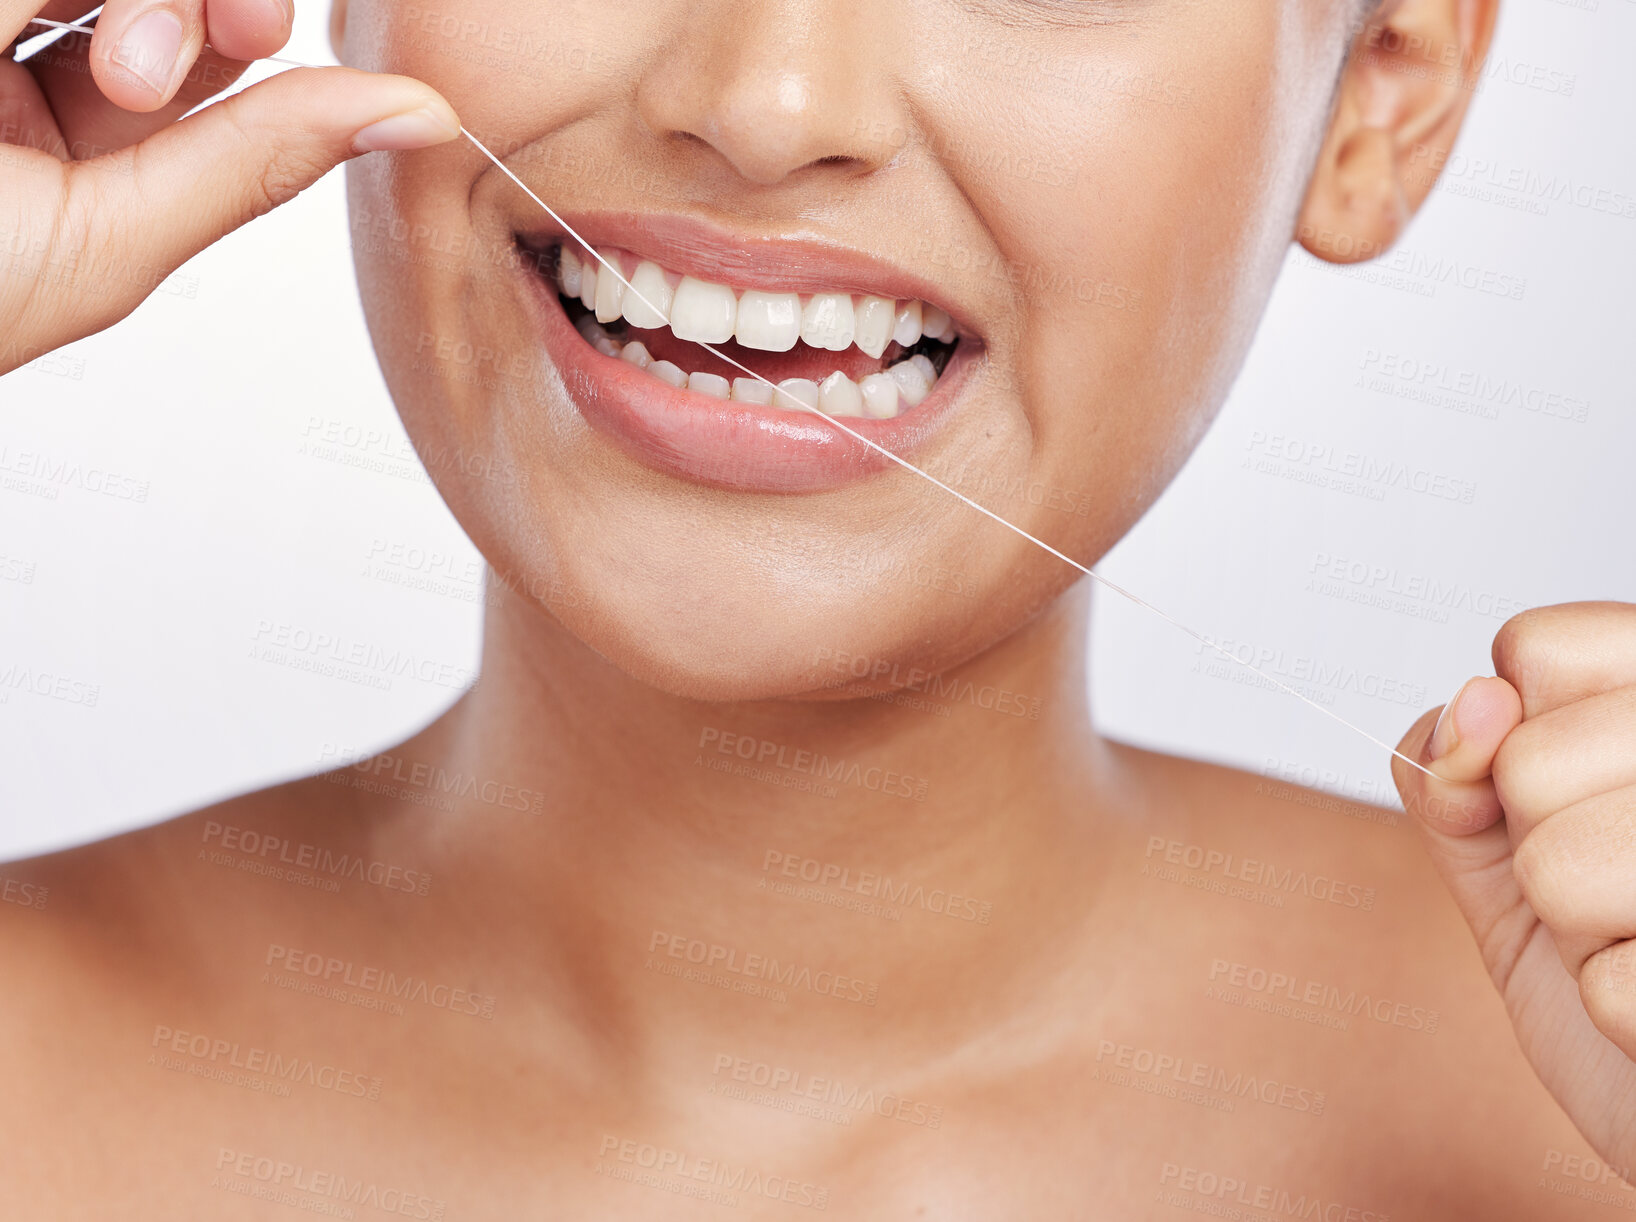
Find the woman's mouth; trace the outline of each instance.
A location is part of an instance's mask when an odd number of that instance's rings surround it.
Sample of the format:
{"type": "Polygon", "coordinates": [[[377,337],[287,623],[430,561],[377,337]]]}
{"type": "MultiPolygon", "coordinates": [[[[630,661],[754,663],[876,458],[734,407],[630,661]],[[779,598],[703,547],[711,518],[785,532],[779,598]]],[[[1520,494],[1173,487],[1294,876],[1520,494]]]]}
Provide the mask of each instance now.
{"type": "Polygon", "coordinates": [[[612,248],[598,251],[630,284],[589,258],[582,260],[565,244],[553,246],[541,264],[548,274],[553,265],[560,300],[581,336],[601,354],[625,360],[673,387],[720,399],[802,412],[790,399],[834,417],[894,418],[924,402],[947,365],[959,338],[947,313],[920,301],[837,292],[808,294],[744,290],[686,276],[612,248]],[[736,367],[698,346],[707,342],[768,380],[743,376],[736,367]]]}
{"type": "Polygon", "coordinates": [[[565,235],[517,236],[521,262],[542,312],[547,348],[585,419],[645,464],[694,481],[749,490],[795,492],[833,487],[892,465],[891,460],[858,437],[898,457],[923,442],[944,418],[983,344],[938,307],[919,297],[856,285],[869,277],[868,260],[842,261],[843,281],[832,289],[817,286],[825,260],[790,242],[758,259],[742,249],[717,261],[732,278],[705,278],[696,255],[705,226],[686,218],[649,218],[595,242],[597,253],[618,269],[628,285],[565,235]],[[651,247],[667,240],[681,249],[692,272],[671,267],[651,247]],[[648,253],[634,254],[619,237],[647,242],[648,253]],[[787,284],[779,285],[780,264],[788,270],[787,284]]]}

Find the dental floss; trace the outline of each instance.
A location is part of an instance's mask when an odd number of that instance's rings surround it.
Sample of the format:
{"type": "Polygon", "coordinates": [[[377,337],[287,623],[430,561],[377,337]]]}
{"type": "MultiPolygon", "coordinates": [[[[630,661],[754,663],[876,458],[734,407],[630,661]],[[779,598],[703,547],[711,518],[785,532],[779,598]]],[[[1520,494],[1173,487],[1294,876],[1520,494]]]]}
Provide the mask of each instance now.
{"type": "Polygon", "coordinates": [[[55,34],[41,34],[34,37],[41,41],[25,55],[18,57],[16,62],[25,62],[47,46],[54,45],[62,40],[61,33],[68,31],[79,31],[91,28],[83,24],[91,21],[100,15],[105,5],[100,5],[70,23],[56,22],[37,18],[32,20],[27,24],[45,25],[55,27],[55,34]]]}
{"type": "MultiPolygon", "coordinates": [[[[912,472],[995,522],[1154,615],[1225,658],[1314,709],[1433,779],[1440,779],[1431,770],[1272,675],[1232,653],[1140,597],[1104,577],[962,493],[813,406],[806,405],[768,379],[705,342],[692,341],[721,360],[773,389],[800,409],[813,414],[908,471],[912,472]]],[[[459,129],[469,142],[626,287],[627,291],[668,323],[669,315],[635,289],[621,271],[576,232],[555,210],[528,187],[505,163],[463,125],[459,129]]],[[[31,23],[69,31],[85,30],[84,24],[101,12],[100,7],[71,24],[34,17],[31,23]]],[[[270,62],[295,67],[319,66],[276,56],[263,56],[259,62],[270,62]]]]}

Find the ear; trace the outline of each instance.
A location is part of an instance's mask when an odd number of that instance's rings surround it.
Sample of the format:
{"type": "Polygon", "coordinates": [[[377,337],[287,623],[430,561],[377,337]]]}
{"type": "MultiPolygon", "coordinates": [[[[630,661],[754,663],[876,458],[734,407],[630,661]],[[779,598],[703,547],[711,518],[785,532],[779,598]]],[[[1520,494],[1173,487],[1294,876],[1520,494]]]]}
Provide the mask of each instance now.
{"type": "Polygon", "coordinates": [[[1302,246],[1316,257],[1335,263],[1355,263],[1380,255],[1396,241],[1427,196],[1452,149],[1477,84],[1493,34],[1499,0],[1386,0],[1361,28],[1342,77],[1335,111],[1302,208],[1297,236],[1302,246]]]}
{"type": "Polygon", "coordinates": [[[343,52],[345,41],[345,30],[348,5],[348,0],[332,0],[329,24],[329,39],[332,50],[338,61],[345,64],[346,60],[343,52]]]}

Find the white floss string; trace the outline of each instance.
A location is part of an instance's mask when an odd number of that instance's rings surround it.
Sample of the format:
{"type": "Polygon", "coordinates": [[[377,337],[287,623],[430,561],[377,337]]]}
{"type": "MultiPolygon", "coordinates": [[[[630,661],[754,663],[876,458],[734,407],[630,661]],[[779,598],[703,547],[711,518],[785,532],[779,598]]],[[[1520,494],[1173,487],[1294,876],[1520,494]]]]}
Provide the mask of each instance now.
{"type": "MultiPolygon", "coordinates": [[[[800,409],[814,415],[908,471],[922,479],[1189,636],[1227,660],[1239,666],[1434,779],[1438,779],[1431,770],[1272,675],[1234,654],[1145,600],[1099,574],[957,490],[830,416],[794,397],[773,382],[706,342],[692,342],[751,378],[767,386],[800,409]]],[[[618,268],[575,231],[551,206],[523,182],[504,162],[463,125],[459,129],[472,145],[532,200],[575,241],[624,286],[626,291],[668,323],[668,311],[662,310],[634,288],[618,268]]],[[[36,18],[34,23],[66,30],[83,30],[82,23],[96,16],[94,12],[71,24],[36,18]]],[[[318,66],[268,55],[261,60],[300,68],[318,66]]]]}
{"type": "Polygon", "coordinates": [[[18,62],[25,61],[46,47],[61,41],[63,33],[69,31],[84,31],[90,29],[86,24],[99,16],[105,6],[100,5],[70,23],[64,23],[38,18],[32,19],[28,24],[53,27],[54,32],[35,36],[35,43],[26,54],[17,57],[18,62]]]}

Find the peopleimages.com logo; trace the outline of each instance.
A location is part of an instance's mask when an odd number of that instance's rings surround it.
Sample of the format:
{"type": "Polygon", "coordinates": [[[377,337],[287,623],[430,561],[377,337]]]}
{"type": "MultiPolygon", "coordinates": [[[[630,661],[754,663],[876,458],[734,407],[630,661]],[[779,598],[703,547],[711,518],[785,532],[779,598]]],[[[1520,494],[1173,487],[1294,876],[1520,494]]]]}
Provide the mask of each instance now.
{"type": "Polygon", "coordinates": [[[407,892],[422,896],[428,893],[431,880],[429,873],[352,854],[214,821],[207,821],[203,830],[203,843],[216,845],[227,852],[243,855],[243,860],[289,867],[335,878],[346,878],[391,890],[407,892]]]}

